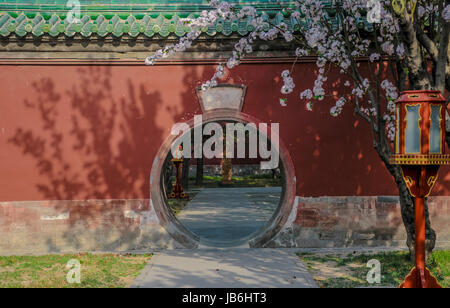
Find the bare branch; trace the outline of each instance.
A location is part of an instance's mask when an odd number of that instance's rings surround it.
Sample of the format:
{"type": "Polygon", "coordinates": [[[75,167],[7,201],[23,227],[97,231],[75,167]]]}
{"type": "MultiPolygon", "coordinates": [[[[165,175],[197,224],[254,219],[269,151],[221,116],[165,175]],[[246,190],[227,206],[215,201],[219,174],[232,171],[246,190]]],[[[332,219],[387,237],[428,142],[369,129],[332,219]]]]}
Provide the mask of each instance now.
{"type": "Polygon", "coordinates": [[[420,43],[425,49],[435,64],[438,61],[439,51],[437,48],[435,43],[429,38],[427,34],[425,34],[422,28],[421,28],[419,24],[416,28],[417,34],[417,38],[420,43]]]}
{"type": "Polygon", "coordinates": [[[402,16],[399,16],[400,25],[402,30],[404,34],[404,41],[407,47],[407,65],[409,73],[409,78],[412,88],[417,89],[431,89],[431,84],[430,77],[427,72],[423,67],[423,60],[421,52],[420,45],[418,41],[414,25],[413,24],[411,16],[405,12],[404,12],[402,16]]]}

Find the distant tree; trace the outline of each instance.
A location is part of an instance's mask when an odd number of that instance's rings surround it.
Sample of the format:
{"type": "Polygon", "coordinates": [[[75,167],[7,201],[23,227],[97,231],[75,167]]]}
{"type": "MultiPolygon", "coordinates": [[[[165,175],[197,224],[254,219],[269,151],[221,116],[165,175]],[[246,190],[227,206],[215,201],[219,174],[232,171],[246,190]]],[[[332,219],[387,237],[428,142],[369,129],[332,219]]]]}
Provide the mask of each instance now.
{"type": "Polygon", "coordinates": [[[204,169],[203,158],[198,158],[196,162],[196,179],[195,184],[198,185],[202,185],[203,183],[204,169]]]}
{"type": "Polygon", "coordinates": [[[190,164],[190,160],[189,158],[185,158],[184,160],[183,158],[183,163],[181,177],[181,184],[182,186],[185,190],[189,188],[189,174],[190,164]]]}

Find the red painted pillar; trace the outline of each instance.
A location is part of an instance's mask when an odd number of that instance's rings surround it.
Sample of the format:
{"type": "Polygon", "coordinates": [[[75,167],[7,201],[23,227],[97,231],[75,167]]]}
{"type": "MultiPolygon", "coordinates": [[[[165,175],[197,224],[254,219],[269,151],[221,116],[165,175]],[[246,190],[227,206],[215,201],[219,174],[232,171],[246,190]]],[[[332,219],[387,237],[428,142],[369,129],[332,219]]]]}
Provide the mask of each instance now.
{"type": "Polygon", "coordinates": [[[419,272],[418,278],[420,280],[418,286],[425,287],[425,269],[426,265],[425,258],[426,258],[425,254],[425,204],[424,200],[426,192],[425,193],[426,177],[426,167],[422,165],[420,171],[419,184],[419,195],[415,199],[415,245],[416,267],[419,272]]]}
{"type": "Polygon", "coordinates": [[[425,198],[429,193],[432,187],[432,186],[428,180],[430,177],[437,176],[437,172],[438,168],[432,168],[424,166],[420,166],[420,170],[419,168],[411,172],[414,168],[408,170],[403,167],[404,172],[408,172],[413,177],[411,177],[413,185],[411,187],[415,197],[415,266],[400,286],[400,288],[442,288],[426,267],[426,254],[425,245],[426,241],[425,206],[425,198]]]}
{"type": "Polygon", "coordinates": [[[417,285],[421,288],[424,288],[426,284],[425,281],[425,226],[424,203],[424,197],[416,197],[415,200],[415,257],[416,267],[419,272],[417,285]]]}

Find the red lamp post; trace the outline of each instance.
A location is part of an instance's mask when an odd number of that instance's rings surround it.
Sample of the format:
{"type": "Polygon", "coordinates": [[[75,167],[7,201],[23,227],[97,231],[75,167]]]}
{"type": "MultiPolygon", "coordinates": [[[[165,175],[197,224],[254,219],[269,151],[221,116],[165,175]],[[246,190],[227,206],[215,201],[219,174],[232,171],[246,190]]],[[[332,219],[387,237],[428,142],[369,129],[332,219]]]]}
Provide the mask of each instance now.
{"type": "Polygon", "coordinates": [[[450,155],[445,155],[445,127],[446,101],[439,91],[407,91],[402,93],[396,104],[397,119],[396,138],[395,142],[396,154],[390,157],[390,163],[401,165],[404,179],[411,194],[415,200],[415,260],[416,264],[399,288],[441,288],[439,284],[426,267],[425,254],[425,213],[424,208],[425,198],[428,197],[436,181],[440,165],[450,164],[450,155]]]}

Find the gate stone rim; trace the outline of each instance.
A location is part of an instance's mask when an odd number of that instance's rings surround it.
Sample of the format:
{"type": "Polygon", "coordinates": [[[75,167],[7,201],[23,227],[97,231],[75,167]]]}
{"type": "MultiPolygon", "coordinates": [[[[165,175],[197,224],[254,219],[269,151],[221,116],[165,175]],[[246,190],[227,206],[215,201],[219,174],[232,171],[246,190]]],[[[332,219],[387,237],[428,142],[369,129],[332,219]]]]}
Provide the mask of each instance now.
{"type": "MultiPolygon", "coordinates": [[[[170,150],[172,144],[178,136],[170,135],[165,140],[158,151],[153,163],[150,175],[150,202],[158,218],[160,225],[180,244],[189,249],[203,247],[249,247],[253,248],[264,247],[279,233],[286,223],[294,207],[296,195],[296,182],[295,171],[292,159],[280,136],[279,141],[280,168],[283,175],[283,180],[282,191],[279,204],[269,221],[264,226],[254,233],[238,241],[232,242],[227,242],[211,241],[200,238],[189,230],[173,215],[168,206],[166,197],[163,195],[162,182],[162,170],[166,157],[170,150]]],[[[226,109],[216,109],[202,114],[203,119],[203,123],[218,121],[235,121],[243,123],[255,123],[258,127],[262,121],[248,114],[234,110],[226,109]]],[[[192,130],[194,127],[194,117],[186,122],[192,130]]]]}

